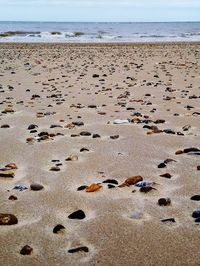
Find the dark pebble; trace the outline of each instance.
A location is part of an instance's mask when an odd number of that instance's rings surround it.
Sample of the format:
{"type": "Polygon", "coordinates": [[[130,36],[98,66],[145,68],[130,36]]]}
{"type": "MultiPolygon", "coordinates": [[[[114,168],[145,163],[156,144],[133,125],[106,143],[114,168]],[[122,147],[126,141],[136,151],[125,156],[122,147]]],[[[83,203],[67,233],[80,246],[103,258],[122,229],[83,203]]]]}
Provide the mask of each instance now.
{"type": "Polygon", "coordinates": [[[194,201],[200,201],[200,195],[195,195],[190,198],[190,199],[194,201]]]}
{"type": "Polygon", "coordinates": [[[53,228],[53,233],[56,234],[60,232],[60,231],[65,229],[65,227],[63,225],[59,224],[57,225],[53,228]]]}
{"type": "Polygon", "coordinates": [[[22,255],[30,255],[32,253],[33,249],[33,247],[32,249],[29,245],[25,245],[21,250],[20,253],[22,255]]]}
{"type": "Polygon", "coordinates": [[[109,139],[113,139],[114,140],[119,138],[119,135],[114,135],[109,137],[111,138],[109,139]]]}
{"type": "Polygon", "coordinates": [[[86,189],[88,187],[85,185],[83,185],[79,187],[78,186],[77,191],[81,191],[86,189]]]}
{"type": "Polygon", "coordinates": [[[144,186],[146,187],[141,187],[139,191],[145,193],[147,193],[154,189],[153,187],[149,186],[144,186]]]}
{"type": "Polygon", "coordinates": [[[162,177],[164,177],[169,179],[173,176],[171,174],[167,173],[159,175],[162,177]]]}
{"type": "Polygon", "coordinates": [[[28,130],[32,130],[38,127],[38,126],[34,124],[30,124],[28,127],[28,130]]]}
{"type": "Polygon", "coordinates": [[[1,128],[10,128],[10,126],[6,124],[2,125],[1,124],[1,128]]]}
{"type": "Polygon", "coordinates": [[[91,136],[91,133],[90,132],[86,132],[84,131],[79,134],[82,136],[91,136]]]}
{"type": "Polygon", "coordinates": [[[108,183],[118,185],[118,181],[114,179],[107,179],[102,182],[103,183],[108,183]]]}
{"type": "Polygon", "coordinates": [[[76,219],[81,220],[85,218],[87,216],[85,214],[82,210],[78,210],[72,213],[67,217],[70,219],[76,219]]]}
{"type": "Polygon", "coordinates": [[[89,149],[85,148],[81,148],[80,151],[81,152],[89,151],[89,149]]]}
{"type": "Polygon", "coordinates": [[[44,187],[40,184],[34,183],[30,185],[30,189],[34,191],[39,191],[43,189],[44,187]]]}
{"type": "Polygon", "coordinates": [[[162,219],[161,222],[171,222],[175,223],[176,222],[174,218],[168,218],[166,219],[162,219]]]}
{"type": "Polygon", "coordinates": [[[81,246],[83,247],[73,248],[75,249],[70,249],[69,248],[68,253],[84,252],[87,252],[85,253],[89,252],[89,248],[85,246],[81,246]]]}
{"type": "Polygon", "coordinates": [[[18,223],[18,220],[16,216],[12,214],[8,214],[0,213],[0,225],[13,225],[18,223]]]}
{"type": "Polygon", "coordinates": [[[16,196],[12,195],[11,196],[10,195],[8,199],[11,200],[17,200],[18,198],[16,196]]]}
{"type": "Polygon", "coordinates": [[[108,189],[116,188],[115,187],[115,186],[111,184],[108,184],[108,189]]]}
{"type": "Polygon", "coordinates": [[[192,216],[194,218],[200,218],[200,210],[195,210],[197,211],[193,211],[192,216]]]}
{"type": "Polygon", "coordinates": [[[163,206],[167,206],[171,204],[171,202],[170,198],[160,198],[158,201],[158,205],[163,206]]]}
{"type": "Polygon", "coordinates": [[[166,166],[166,164],[164,163],[160,163],[158,166],[158,168],[165,168],[166,166]]]}
{"type": "Polygon", "coordinates": [[[98,138],[102,137],[98,134],[93,134],[92,138],[93,137],[94,138],[98,138]]]}

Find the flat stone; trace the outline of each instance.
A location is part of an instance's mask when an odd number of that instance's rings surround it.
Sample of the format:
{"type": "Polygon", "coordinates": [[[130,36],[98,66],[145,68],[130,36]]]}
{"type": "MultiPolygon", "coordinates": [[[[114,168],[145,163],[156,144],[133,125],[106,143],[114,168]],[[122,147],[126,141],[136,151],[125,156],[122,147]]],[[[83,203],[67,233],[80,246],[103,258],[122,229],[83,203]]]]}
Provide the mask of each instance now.
{"type": "Polygon", "coordinates": [[[12,170],[8,169],[4,168],[6,169],[0,169],[0,177],[10,178],[14,178],[15,174],[16,173],[12,170]]]}
{"type": "Polygon", "coordinates": [[[60,168],[58,166],[54,166],[50,168],[50,171],[56,171],[54,172],[60,171],[60,168]]]}
{"type": "Polygon", "coordinates": [[[85,246],[80,246],[82,247],[79,247],[71,249],[68,250],[68,253],[84,252],[87,252],[85,253],[89,252],[89,248],[85,246]]]}
{"type": "Polygon", "coordinates": [[[99,138],[102,137],[98,134],[93,134],[92,138],[99,138]]]}
{"type": "Polygon", "coordinates": [[[166,174],[162,174],[159,176],[164,177],[169,179],[173,176],[169,173],[164,173],[166,174]]]}
{"type": "Polygon", "coordinates": [[[170,222],[175,223],[176,222],[174,218],[167,218],[165,219],[161,219],[161,222],[170,222]]]}
{"type": "Polygon", "coordinates": [[[44,187],[40,184],[34,183],[30,185],[30,189],[34,191],[39,191],[43,189],[44,187]]]}
{"type": "Polygon", "coordinates": [[[119,138],[119,135],[112,135],[114,136],[110,136],[110,140],[111,139],[115,140],[119,138]]]}
{"type": "Polygon", "coordinates": [[[79,134],[82,136],[91,136],[91,133],[90,132],[86,132],[84,131],[79,134]]]}

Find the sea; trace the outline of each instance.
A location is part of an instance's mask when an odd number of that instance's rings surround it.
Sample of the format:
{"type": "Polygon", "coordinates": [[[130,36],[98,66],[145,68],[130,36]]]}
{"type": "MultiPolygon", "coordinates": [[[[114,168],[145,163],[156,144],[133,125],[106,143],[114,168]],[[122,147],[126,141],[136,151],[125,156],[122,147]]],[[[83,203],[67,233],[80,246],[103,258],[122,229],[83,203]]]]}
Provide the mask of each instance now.
{"type": "Polygon", "coordinates": [[[200,22],[172,22],[162,23],[158,22],[154,23],[137,22],[123,23],[110,23],[72,22],[11,22],[0,22],[0,42],[22,42],[66,43],[86,43],[109,42],[183,42],[200,41],[200,22]]]}

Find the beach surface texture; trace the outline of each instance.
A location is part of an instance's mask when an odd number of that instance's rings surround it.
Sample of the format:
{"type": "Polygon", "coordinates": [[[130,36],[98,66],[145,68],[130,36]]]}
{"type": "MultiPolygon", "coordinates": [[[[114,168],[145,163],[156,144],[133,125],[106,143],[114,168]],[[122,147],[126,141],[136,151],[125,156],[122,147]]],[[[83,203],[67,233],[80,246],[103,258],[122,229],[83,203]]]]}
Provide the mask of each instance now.
{"type": "Polygon", "coordinates": [[[200,43],[98,44],[8,44],[0,44],[0,148],[0,265],[9,266],[95,265],[118,266],[125,265],[161,265],[200,265],[200,224],[200,67],[200,43]]]}

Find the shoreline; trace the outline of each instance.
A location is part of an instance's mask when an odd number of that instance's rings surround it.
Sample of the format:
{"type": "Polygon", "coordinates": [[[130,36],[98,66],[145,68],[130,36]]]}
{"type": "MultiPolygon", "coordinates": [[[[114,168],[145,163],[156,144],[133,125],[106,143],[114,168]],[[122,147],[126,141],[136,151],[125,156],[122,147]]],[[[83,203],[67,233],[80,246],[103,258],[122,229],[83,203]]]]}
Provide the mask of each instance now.
{"type": "Polygon", "coordinates": [[[128,46],[126,47],[141,46],[151,46],[149,47],[158,46],[181,46],[200,45],[200,41],[182,41],[178,42],[105,42],[97,43],[99,42],[89,43],[75,43],[77,42],[72,43],[58,42],[60,43],[54,42],[45,42],[47,43],[41,42],[35,42],[37,43],[31,42],[0,42],[0,48],[4,46],[11,47],[9,46],[18,47],[24,47],[22,46],[30,47],[34,47],[32,46],[39,47],[45,47],[51,48],[51,46],[56,47],[54,46],[71,47],[78,47],[76,48],[83,47],[104,47],[102,46],[109,47],[114,47],[112,46],[119,47],[123,47],[128,46]]]}

